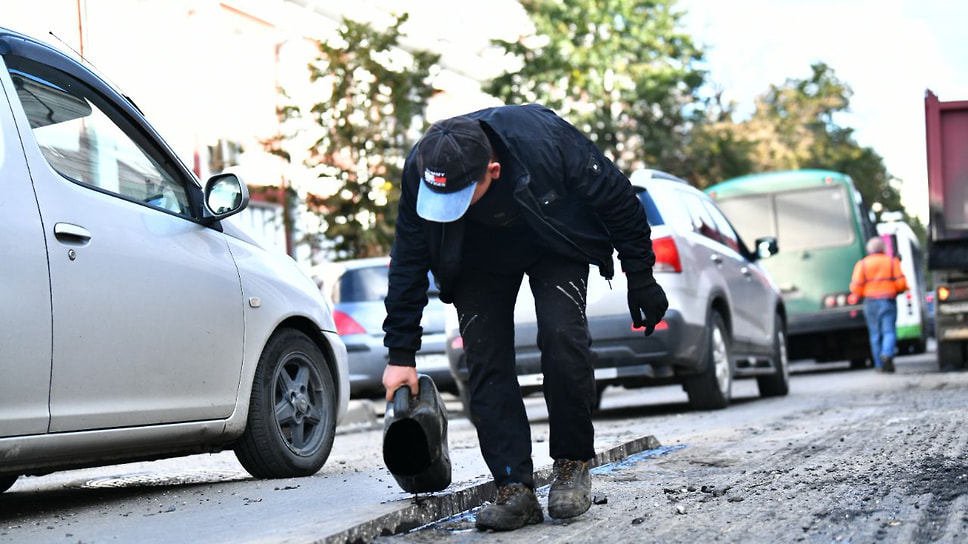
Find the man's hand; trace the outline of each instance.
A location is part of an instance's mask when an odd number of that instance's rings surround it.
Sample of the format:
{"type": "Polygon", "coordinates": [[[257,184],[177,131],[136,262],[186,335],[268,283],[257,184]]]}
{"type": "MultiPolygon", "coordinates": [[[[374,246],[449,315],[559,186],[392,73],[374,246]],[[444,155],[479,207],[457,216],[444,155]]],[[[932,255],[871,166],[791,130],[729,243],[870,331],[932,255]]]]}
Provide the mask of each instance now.
{"type": "Polygon", "coordinates": [[[668,300],[660,284],[653,282],[643,286],[630,287],[628,294],[628,303],[633,325],[637,328],[645,326],[644,336],[650,336],[668,308],[668,300]]]}
{"type": "Polygon", "coordinates": [[[386,401],[392,402],[395,391],[402,386],[409,386],[412,395],[416,396],[418,392],[418,375],[415,367],[394,365],[388,364],[385,369],[383,376],[383,384],[386,389],[386,401]]]}

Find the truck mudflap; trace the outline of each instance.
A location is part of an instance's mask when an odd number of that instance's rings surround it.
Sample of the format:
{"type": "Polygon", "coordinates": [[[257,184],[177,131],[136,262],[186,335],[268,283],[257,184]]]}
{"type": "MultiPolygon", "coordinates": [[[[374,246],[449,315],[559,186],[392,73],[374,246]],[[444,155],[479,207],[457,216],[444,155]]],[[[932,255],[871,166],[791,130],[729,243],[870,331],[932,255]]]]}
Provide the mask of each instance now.
{"type": "Polygon", "coordinates": [[[966,368],[968,361],[966,350],[968,350],[968,282],[942,283],[937,286],[936,313],[936,332],[938,343],[938,351],[939,367],[944,370],[957,370],[966,368]]]}

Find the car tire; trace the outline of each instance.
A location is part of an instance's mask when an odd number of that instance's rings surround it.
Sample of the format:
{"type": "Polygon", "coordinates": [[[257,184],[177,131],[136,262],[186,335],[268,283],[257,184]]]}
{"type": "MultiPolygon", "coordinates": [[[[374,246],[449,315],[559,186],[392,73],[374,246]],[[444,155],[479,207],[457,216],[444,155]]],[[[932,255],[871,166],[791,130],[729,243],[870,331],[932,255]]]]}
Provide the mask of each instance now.
{"type": "Polygon", "coordinates": [[[850,360],[850,368],[855,370],[859,370],[864,369],[868,367],[871,359],[866,358],[855,358],[850,360]]]}
{"type": "Polygon", "coordinates": [[[598,384],[596,384],[596,392],[593,407],[593,412],[599,412],[601,409],[601,405],[605,389],[609,386],[598,384]]]}
{"type": "Polygon", "coordinates": [[[461,409],[460,413],[464,418],[470,419],[470,407],[471,403],[469,393],[469,384],[455,379],[456,386],[458,393],[457,395],[461,403],[461,409]]]}
{"type": "Polygon", "coordinates": [[[702,373],[687,378],[685,384],[690,406],[694,409],[721,409],[727,407],[731,399],[731,395],[733,371],[731,357],[731,339],[729,333],[721,316],[718,312],[713,312],[707,329],[708,333],[702,373]]]}
{"type": "Polygon", "coordinates": [[[330,453],[335,435],[337,409],[336,392],[332,375],[323,354],[315,343],[299,331],[287,329],[274,334],[267,343],[259,362],[254,378],[246,428],[235,447],[236,455],[244,468],[256,478],[280,478],[306,476],[316,473],[324,464],[330,453]]]}
{"type": "Polygon", "coordinates": [[[17,480],[19,476],[13,475],[15,476],[0,476],[0,493],[4,492],[11,488],[17,480]]]}
{"type": "Polygon", "coordinates": [[[782,317],[778,314],[775,318],[773,349],[773,358],[776,371],[773,375],[757,376],[758,391],[762,397],[786,396],[789,392],[789,366],[786,342],[785,327],[782,317]]]}

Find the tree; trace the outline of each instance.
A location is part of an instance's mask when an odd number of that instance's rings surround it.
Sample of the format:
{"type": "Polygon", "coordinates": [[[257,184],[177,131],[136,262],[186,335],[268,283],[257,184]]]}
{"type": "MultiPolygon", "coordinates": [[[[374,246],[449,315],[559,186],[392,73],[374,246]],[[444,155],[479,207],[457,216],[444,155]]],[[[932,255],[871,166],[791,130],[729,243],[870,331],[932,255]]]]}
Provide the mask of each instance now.
{"type": "Polygon", "coordinates": [[[702,169],[695,177],[712,182],[750,173],[792,169],[815,168],[838,171],[850,175],[868,205],[878,202],[885,210],[904,211],[894,179],[888,172],[880,155],[872,148],[859,145],[854,138],[854,129],[840,126],[836,119],[839,114],[849,111],[852,89],[837,77],[833,69],[823,62],[812,64],[810,76],[804,79],[787,79],[782,85],[771,85],[766,93],[757,98],[755,111],[748,120],[737,122],[732,121],[735,111],[732,105],[720,106],[714,118],[707,113],[707,123],[695,123],[690,146],[693,155],[705,158],[698,162],[702,169]],[[717,178],[718,173],[729,174],[717,178]]]}
{"type": "Polygon", "coordinates": [[[756,143],[745,137],[733,120],[736,114],[736,103],[723,103],[721,89],[711,97],[702,101],[704,105],[702,109],[697,109],[689,126],[684,146],[689,160],[684,161],[676,173],[697,187],[703,188],[723,180],[743,175],[754,171],[753,153],[756,143]]]}
{"type": "Polygon", "coordinates": [[[525,36],[514,42],[498,40],[493,42],[521,61],[521,68],[496,77],[485,90],[508,103],[538,102],[551,107],[585,133],[623,169],[646,165],[674,171],[687,160],[682,145],[688,107],[693,102],[696,89],[703,83],[704,73],[695,67],[704,54],[678,26],[683,13],[674,11],[674,0],[521,0],[535,27],[535,35],[525,36]]]}
{"type": "MultiPolygon", "coordinates": [[[[375,30],[371,25],[343,18],[338,37],[318,42],[320,56],[309,64],[310,80],[317,85],[322,100],[307,109],[290,103],[278,109],[283,121],[310,120],[311,145],[304,163],[316,173],[316,183],[305,192],[306,207],[319,216],[323,236],[338,259],[386,255],[392,244],[399,191],[398,183],[406,156],[415,141],[413,135],[423,128],[424,110],[434,90],[430,82],[439,56],[423,51],[404,51],[400,46],[401,26],[408,18],[405,13],[384,31],[375,30]]],[[[266,142],[270,150],[285,158],[291,158],[285,150],[285,143],[306,137],[293,131],[266,142]]]]}

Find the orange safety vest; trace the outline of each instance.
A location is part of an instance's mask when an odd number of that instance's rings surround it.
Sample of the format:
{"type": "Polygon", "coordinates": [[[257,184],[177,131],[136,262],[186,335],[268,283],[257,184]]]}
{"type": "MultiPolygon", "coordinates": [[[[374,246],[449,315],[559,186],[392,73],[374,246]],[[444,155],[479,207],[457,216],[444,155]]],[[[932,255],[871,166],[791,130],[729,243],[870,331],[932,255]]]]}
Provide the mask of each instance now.
{"type": "Polygon", "coordinates": [[[869,255],[857,262],[854,268],[850,288],[851,292],[863,298],[895,298],[897,294],[908,290],[907,281],[900,268],[900,261],[895,257],[891,257],[883,253],[875,253],[869,255]]]}

